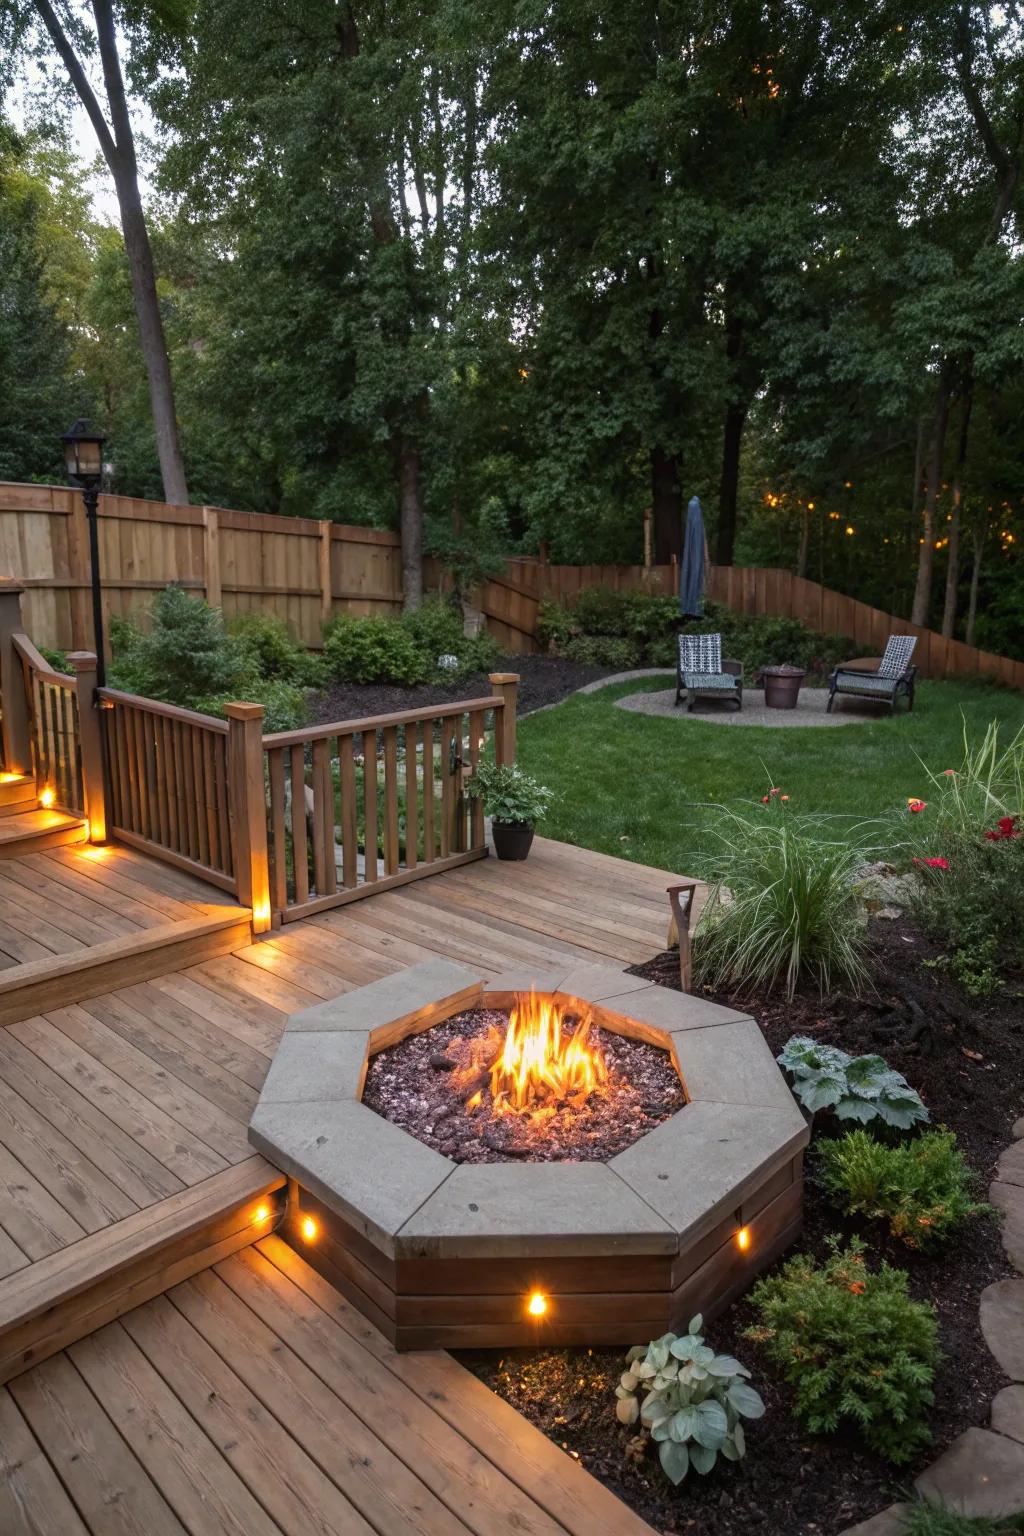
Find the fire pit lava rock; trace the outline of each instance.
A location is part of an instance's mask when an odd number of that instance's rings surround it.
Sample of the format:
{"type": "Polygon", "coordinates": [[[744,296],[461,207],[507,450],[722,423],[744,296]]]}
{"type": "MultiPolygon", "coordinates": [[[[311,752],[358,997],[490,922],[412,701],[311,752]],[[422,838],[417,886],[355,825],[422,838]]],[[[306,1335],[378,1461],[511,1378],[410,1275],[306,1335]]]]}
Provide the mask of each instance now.
{"type": "Polygon", "coordinates": [[[561,971],[511,973],[492,979],[438,958],[291,1016],[250,1125],[250,1142],[295,1181],[282,1234],[400,1348],[626,1343],[679,1327],[697,1311],[713,1317],[798,1235],[802,1209],[802,1155],[809,1131],[756,1023],[747,1016],[604,967],[568,963],[561,971]],[[470,1009],[507,1010],[531,990],[592,1019],[600,1028],[667,1051],[686,1097],[676,1113],[607,1161],[459,1163],[421,1142],[361,1102],[368,1063],[378,1052],[470,1009]]]}

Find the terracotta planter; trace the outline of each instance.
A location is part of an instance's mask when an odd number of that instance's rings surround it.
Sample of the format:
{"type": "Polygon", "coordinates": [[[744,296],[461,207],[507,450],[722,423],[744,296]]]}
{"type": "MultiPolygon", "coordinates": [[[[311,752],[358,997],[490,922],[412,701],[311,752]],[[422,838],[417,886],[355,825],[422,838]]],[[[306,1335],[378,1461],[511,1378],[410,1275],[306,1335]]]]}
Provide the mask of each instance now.
{"type": "Polygon", "coordinates": [[[806,674],[804,669],[786,666],[763,668],[761,675],[764,685],[766,707],[780,709],[794,709],[797,705],[801,684],[806,674]]]}
{"type": "Polygon", "coordinates": [[[527,822],[506,822],[492,821],[492,834],[495,852],[499,860],[520,861],[527,858],[534,836],[534,825],[527,822]]]}

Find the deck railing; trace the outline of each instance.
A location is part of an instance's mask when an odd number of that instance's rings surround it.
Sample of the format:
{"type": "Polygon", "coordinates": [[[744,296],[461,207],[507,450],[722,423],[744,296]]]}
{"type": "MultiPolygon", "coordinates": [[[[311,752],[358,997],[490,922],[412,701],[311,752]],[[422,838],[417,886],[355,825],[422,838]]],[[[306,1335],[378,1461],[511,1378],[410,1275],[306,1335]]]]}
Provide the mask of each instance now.
{"type": "Polygon", "coordinates": [[[486,853],[482,805],[464,789],[492,735],[497,762],[515,761],[517,674],[492,674],[490,695],[431,707],[263,736],[263,707],[246,703],[228,704],[223,720],[96,684],[96,656],[82,651],[68,656],[74,675],[55,671],[20,628],[19,587],[0,583],[0,723],[6,772],[34,774],[37,790],[49,789],[55,806],[87,818],[92,842],[112,836],[226,890],[252,909],[256,931],[477,859],[486,853]]]}
{"type": "Polygon", "coordinates": [[[490,696],[267,736],[262,743],[266,761],[270,903],[273,913],[286,922],[483,857],[486,850],[482,803],[466,796],[465,787],[492,733],[498,761],[514,760],[517,676],[494,673],[490,696]]]}
{"type": "Polygon", "coordinates": [[[228,724],[223,720],[105,687],[99,693],[106,746],[109,780],[108,816],[113,834],[127,843],[185,869],[232,893],[236,892],[228,781],[228,724]]]}

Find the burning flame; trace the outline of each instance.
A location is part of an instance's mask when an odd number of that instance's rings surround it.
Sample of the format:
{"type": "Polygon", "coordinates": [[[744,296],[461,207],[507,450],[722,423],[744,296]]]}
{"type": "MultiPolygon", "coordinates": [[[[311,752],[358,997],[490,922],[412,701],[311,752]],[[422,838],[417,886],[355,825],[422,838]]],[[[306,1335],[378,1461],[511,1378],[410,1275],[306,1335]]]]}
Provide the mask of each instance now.
{"type": "MultiPolygon", "coordinates": [[[[583,1019],[573,1032],[564,1032],[562,1011],[554,1001],[533,994],[519,998],[512,1010],[504,1040],[489,1069],[493,1113],[521,1113],[554,1108],[562,1101],[573,1099],[581,1101],[607,1083],[609,1072],[599,1047],[590,1039],[590,1019],[583,1019]]],[[[467,1111],[476,1108],[482,1099],[482,1089],[467,1100],[467,1111]]]]}

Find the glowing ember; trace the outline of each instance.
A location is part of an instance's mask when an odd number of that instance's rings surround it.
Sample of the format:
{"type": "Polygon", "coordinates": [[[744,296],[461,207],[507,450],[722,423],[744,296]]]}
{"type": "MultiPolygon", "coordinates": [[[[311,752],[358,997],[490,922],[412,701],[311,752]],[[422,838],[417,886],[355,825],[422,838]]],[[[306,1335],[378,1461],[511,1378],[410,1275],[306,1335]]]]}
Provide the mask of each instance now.
{"type": "MultiPolygon", "coordinates": [[[[550,1110],[566,1102],[581,1104],[607,1084],[609,1074],[602,1052],[591,1036],[590,1018],[582,1019],[571,1032],[566,1030],[561,1009],[551,998],[539,998],[532,991],[528,998],[519,998],[510,1015],[508,1027],[495,1060],[493,1053],[497,1031],[490,1031],[475,1063],[463,1077],[471,1082],[482,1067],[489,1072],[492,1112],[528,1114],[550,1110]]],[[[466,1101],[467,1112],[476,1109],[482,1102],[482,1086],[466,1101]]]]}

